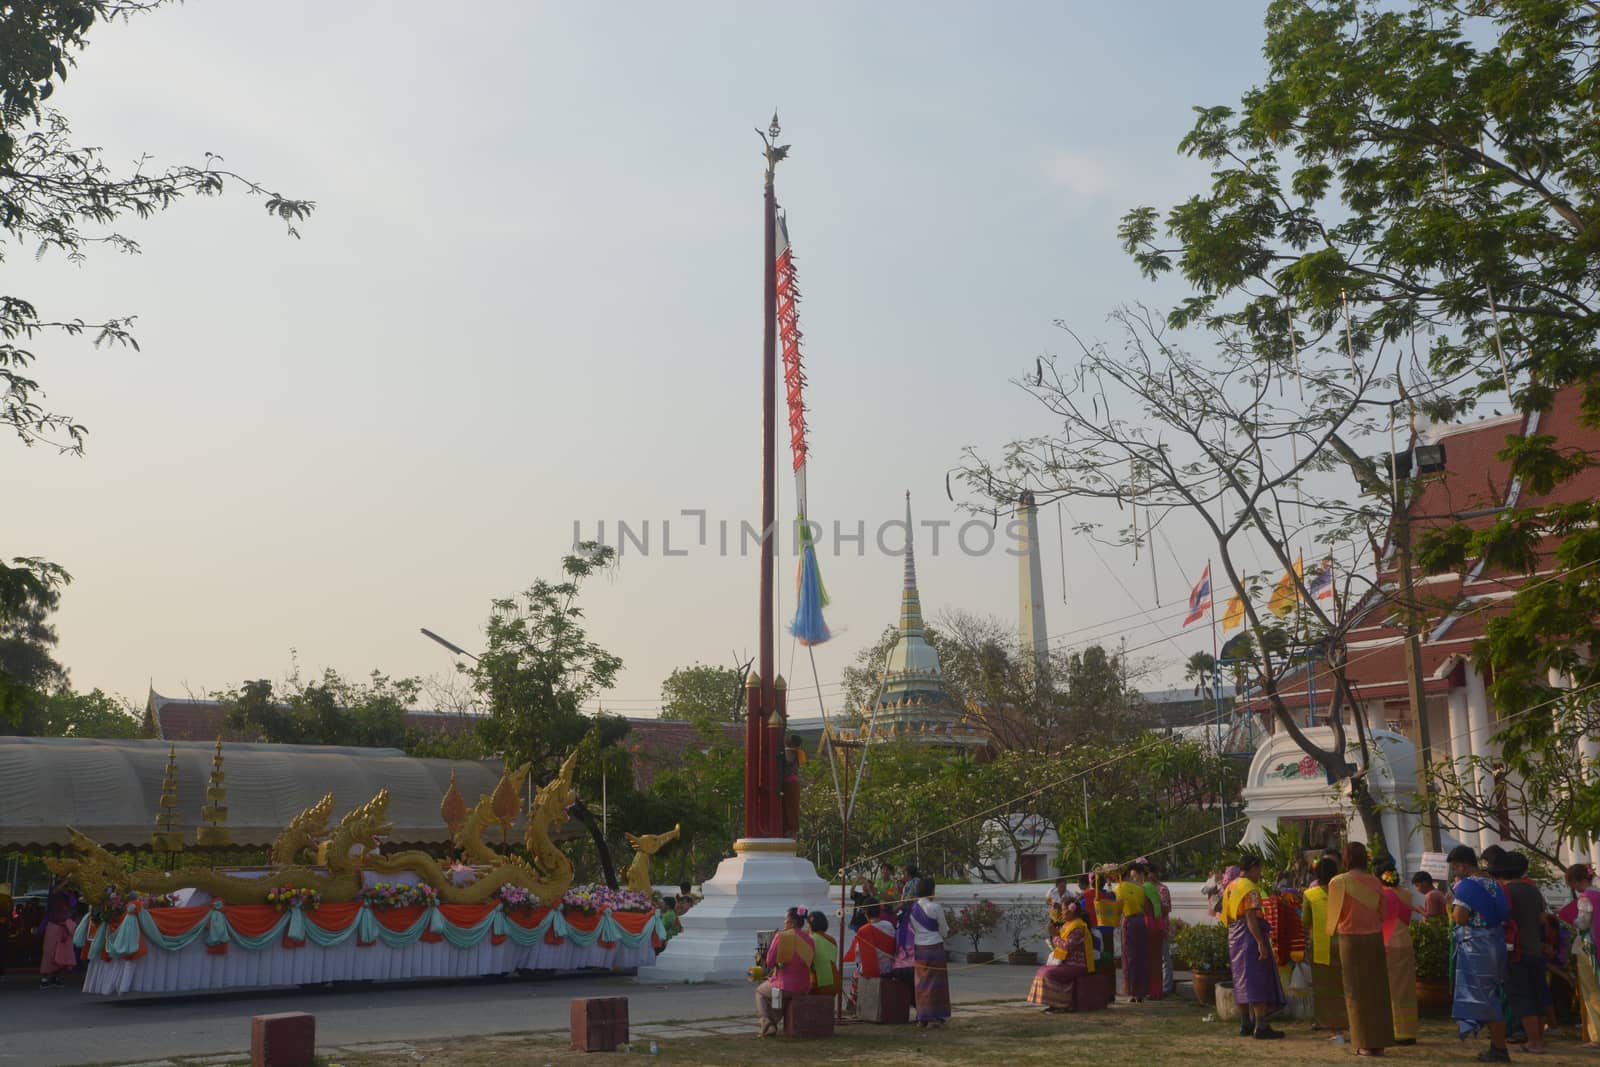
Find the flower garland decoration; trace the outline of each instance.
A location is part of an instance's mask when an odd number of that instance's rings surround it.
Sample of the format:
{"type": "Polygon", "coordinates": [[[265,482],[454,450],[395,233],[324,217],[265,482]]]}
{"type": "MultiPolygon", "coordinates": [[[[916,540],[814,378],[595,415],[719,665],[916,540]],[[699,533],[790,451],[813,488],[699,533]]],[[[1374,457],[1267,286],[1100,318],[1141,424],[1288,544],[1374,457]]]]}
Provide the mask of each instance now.
{"type": "Polygon", "coordinates": [[[379,882],[362,889],[359,899],[372,909],[383,911],[409,907],[429,907],[439,904],[439,893],[432,885],[379,882]]]}
{"type": "Polygon", "coordinates": [[[647,912],[653,909],[653,904],[648,894],[633,890],[613,890],[606,886],[588,885],[568,889],[563,895],[560,902],[563,909],[572,910],[588,915],[607,910],[617,912],[647,912]]]}
{"type": "Polygon", "coordinates": [[[321,894],[313,889],[288,886],[281,886],[268,891],[266,898],[268,904],[281,911],[296,907],[306,910],[315,909],[321,902],[321,894]]]}

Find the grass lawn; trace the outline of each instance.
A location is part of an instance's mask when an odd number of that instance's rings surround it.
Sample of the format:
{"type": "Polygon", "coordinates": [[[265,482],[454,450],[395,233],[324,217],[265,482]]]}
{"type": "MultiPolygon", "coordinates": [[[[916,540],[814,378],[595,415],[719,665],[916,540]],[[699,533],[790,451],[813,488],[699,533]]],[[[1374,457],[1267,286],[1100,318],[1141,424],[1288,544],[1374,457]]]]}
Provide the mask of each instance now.
{"type": "MultiPolygon", "coordinates": [[[[911,1026],[843,1025],[832,1040],[754,1039],[754,1019],[684,1022],[693,1028],[748,1026],[746,1033],[708,1036],[656,1035],[660,1063],[721,1065],[748,1064],[1003,1064],[1007,1067],[1084,1062],[1102,1065],[1186,1065],[1199,1063],[1352,1064],[1357,1061],[1349,1047],[1332,1046],[1305,1022],[1279,1021],[1289,1038],[1269,1043],[1238,1038],[1235,1022],[1203,1022],[1204,1013],[1192,1000],[1172,999],[1080,1015],[1048,1015],[1014,1002],[957,1007],[955,1018],[941,1030],[922,1032],[911,1026]]],[[[607,1062],[607,1057],[570,1052],[566,1034],[543,1033],[445,1042],[415,1042],[411,1050],[340,1056],[327,1062],[345,1067],[379,1067],[421,1063],[467,1067],[534,1067],[607,1062]]],[[[1425,1021],[1421,1041],[1416,1047],[1389,1049],[1385,1061],[1416,1064],[1472,1063],[1486,1042],[1457,1042],[1453,1022],[1425,1021]]],[[[1551,1053],[1538,1058],[1511,1052],[1518,1062],[1600,1066],[1600,1054],[1579,1051],[1574,1030],[1566,1028],[1549,1042],[1551,1053]]],[[[651,1037],[635,1028],[632,1054],[647,1053],[651,1037]]]]}

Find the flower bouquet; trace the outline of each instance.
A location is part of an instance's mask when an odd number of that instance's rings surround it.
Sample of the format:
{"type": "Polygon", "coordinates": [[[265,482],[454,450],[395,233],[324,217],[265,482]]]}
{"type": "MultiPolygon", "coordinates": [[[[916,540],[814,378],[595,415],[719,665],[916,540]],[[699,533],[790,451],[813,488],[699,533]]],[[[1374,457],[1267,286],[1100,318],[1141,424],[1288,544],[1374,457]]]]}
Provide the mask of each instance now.
{"type": "Polygon", "coordinates": [[[317,890],[287,886],[281,886],[268,891],[266,899],[268,904],[281,911],[296,907],[306,910],[314,909],[321,903],[321,895],[317,890]]]}
{"type": "Polygon", "coordinates": [[[618,912],[647,912],[654,908],[649,896],[643,892],[632,890],[612,890],[605,886],[587,885],[570,888],[563,895],[560,902],[563,909],[588,915],[607,910],[618,912]]]}
{"type": "Polygon", "coordinates": [[[504,884],[496,891],[496,895],[505,910],[510,911],[531,910],[539,906],[540,902],[536,896],[525,888],[512,884],[504,884]]]}

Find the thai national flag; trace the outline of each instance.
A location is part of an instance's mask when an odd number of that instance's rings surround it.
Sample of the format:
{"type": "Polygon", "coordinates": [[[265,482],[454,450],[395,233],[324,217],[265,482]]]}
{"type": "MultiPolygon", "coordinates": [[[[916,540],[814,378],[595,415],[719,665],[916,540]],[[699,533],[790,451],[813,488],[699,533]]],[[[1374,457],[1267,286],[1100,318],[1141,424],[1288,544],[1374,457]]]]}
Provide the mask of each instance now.
{"type": "Polygon", "coordinates": [[[1202,618],[1212,604],[1212,596],[1210,564],[1208,563],[1199,582],[1192,589],[1189,600],[1189,612],[1182,624],[1185,627],[1202,618]]]}
{"type": "Polygon", "coordinates": [[[1334,583],[1333,562],[1331,558],[1325,558],[1321,563],[1318,570],[1312,577],[1308,585],[1308,590],[1312,595],[1314,599],[1321,599],[1332,598],[1335,593],[1334,583]]]}

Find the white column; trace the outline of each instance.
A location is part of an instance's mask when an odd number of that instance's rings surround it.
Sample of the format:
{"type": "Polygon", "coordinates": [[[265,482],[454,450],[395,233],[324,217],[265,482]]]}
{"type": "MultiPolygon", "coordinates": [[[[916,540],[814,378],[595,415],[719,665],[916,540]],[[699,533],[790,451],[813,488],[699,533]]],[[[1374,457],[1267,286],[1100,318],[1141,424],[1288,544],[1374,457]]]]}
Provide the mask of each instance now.
{"type": "MultiPolygon", "coordinates": [[[[1469,754],[1480,759],[1487,759],[1489,755],[1488,699],[1484,679],[1475,667],[1466,665],[1466,689],[1465,687],[1469,754]]],[[[1486,771],[1481,770],[1475,774],[1475,791],[1486,810],[1492,801],[1493,793],[1492,781],[1486,771]]],[[[1486,824],[1478,833],[1478,846],[1480,850],[1496,842],[1497,835],[1486,824]]]]}

